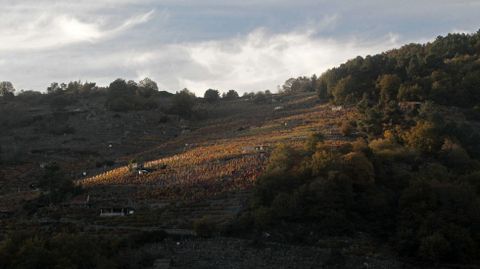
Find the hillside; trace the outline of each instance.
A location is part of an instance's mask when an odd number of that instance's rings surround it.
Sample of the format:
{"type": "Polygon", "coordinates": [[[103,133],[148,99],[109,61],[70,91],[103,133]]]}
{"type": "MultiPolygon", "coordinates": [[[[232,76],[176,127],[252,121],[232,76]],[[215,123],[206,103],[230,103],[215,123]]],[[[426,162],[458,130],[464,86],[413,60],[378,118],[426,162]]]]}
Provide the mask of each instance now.
{"type": "Polygon", "coordinates": [[[413,44],[372,56],[357,57],[318,76],[288,79],[280,93],[260,92],[240,96],[232,90],[221,98],[218,91],[209,89],[201,99],[186,89],[174,94],[159,92],[155,82],[146,79],[139,83],[117,79],[104,89],[90,83],[72,82],[61,87],[53,84],[45,94],[26,92],[1,96],[0,100],[1,144],[0,189],[0,268],[7,268],[25,254],[47,263],[38,253],[46,251],[45,257],[69,256],[57,247],[64,244],[75,253],[78,247],[84,249],[80,255],[96,266],[102,261],[107,269],[123,263],[128,268],[143,268],[165,263],[174,268],[252,268],[309,268],[321,266],[325,268],[428,268],[477,267],[480,241],[480,34],[452,34],[423,45],[413,44]],[[85,249],[97,249],[94,256],[85,249]],[[242,255],[250,257],[242,263],[242,255]]]}

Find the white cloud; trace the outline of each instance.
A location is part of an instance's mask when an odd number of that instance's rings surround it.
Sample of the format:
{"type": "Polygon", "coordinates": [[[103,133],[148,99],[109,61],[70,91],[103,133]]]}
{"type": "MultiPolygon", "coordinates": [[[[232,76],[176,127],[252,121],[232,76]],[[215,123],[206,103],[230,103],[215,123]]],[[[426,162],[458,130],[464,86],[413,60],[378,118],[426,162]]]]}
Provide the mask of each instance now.
{"type": "Polygon", "coordinates": [[[265,29],[258,29],[242,38],[185,45],[184,47],[192,61],[197,67],[195,74],[202,73],[200,77],[187,74],[178,78],[179,82],[187,87],[200,92],[209,87],[224,89],[235,87],[242,90],[256,90],[273,89],[290,77],[305,75],[318,74],[330,68],[358,55],[364,55],[381,52],[399,45],[390,36],[377,40],[368,42],[354,39],[348,40],[338,40],[316,37],[311,30],[278,34],[269,34],[265,29]]]}
{"type": "Polygon", "coordinates": [[[11,14],[5,14],[0,20],[0,36],[4,37],[0,43],[0,51],[37,50],[57,48],[72,44],[86,42],[92,43],[114,37],[140,24],[148,22],[152,17],[154,10],[139,15],[135,15],[128,18],[118,26],[110,27],[106,26],[107,21],[100,16],[95,16],[89,20],[85,19],[79,19],[78,16],[66,13],[64,14],[58,14],[55,12],[33,12],[30,14],[20,14],[23,12],[15,12],[11,14]]]}

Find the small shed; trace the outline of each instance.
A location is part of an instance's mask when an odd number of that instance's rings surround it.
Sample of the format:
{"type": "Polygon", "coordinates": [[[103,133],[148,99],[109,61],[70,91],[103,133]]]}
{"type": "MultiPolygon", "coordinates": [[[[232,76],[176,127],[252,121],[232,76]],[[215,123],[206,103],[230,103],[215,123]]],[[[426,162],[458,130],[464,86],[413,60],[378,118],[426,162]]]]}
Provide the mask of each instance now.
{"type": "Polygon", "coordinates": [[[334,111],[342,111],[343,110],[343,106],[332,106],[331,110],[334,111]]]}
{"type": "Polygon", "coordinates": [[[102,217],[122,217],[132,215],[135,213],[135,209],[134,204],[132,201],[123,199],[115,199],[113,200],[103,201],[97,204],[97,208],[99,208],[100,212],[99,216],[102,217]]]}
{"type": "Polygon", "coordinates": [[[135,209],[130,207],[102,207],[104,208],[100,208],[100,217],[115,217],[120,216],[122,217],[132,215],[135,213],[135,209]]]}
{"type": "Polygon", "coordinates": [[[255,151],[263,153],[267,152],[269,150],[269,146],[264,145],[260,145],[255,147],[255,151]]]}

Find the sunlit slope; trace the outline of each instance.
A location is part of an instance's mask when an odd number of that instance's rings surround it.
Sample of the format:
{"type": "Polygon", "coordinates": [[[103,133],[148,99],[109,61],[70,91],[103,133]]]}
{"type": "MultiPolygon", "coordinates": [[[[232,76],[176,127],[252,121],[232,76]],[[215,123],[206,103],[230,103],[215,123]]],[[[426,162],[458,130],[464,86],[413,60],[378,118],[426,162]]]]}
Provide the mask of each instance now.
{"type": "MultiPolygon", "coordinates": [[[[349,109],[334,110],[330,105],[317,103],[314,95],[293,99],[283,104],[281,109],[275,110],[273,106],[269,110],[271,115],[261,122],[256,122],[256,126],[250,125],[231,131],[232,125],[236,120],[245,125],[245,117],[254,117],[255,111],[247,111],[227,120],[216,120],[205,126],[194,131],[188,135],[177,139],[177,153],[166,157],[144,162],[144,167],[152,170],[148,173],[140,174],[125,166],[79,181],[80,184],[88,188],[94,188],[98,186],[122,186],[137,187],[135,194],[135,199],[171,199],[175,198],[192,199],[197,199],[232,191],[249,189],[265,168],[271,150],[277,143],[285,143],[295,146],[301,146],[310,133],[319,132],[323,134],[329,144],[340,144],[349,139],[339,134],[338,127],[343,120],[353,117],[353,111],[349,109]],[[182,143],[186,141],[191,143],[182,143]]],[[[151,155],[152,150],[147,152],[151,155]]]]}

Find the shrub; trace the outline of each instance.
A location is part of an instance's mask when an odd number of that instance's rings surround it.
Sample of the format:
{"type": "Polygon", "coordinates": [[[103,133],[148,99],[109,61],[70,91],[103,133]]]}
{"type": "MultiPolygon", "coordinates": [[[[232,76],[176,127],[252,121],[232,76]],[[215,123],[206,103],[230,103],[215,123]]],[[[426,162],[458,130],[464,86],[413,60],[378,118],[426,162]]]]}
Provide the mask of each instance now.
{"type": "Polygon", "coordinates": [[[293,167],[295,159],[294,158],[295,154],[296,154],[294,150],[290,147],[284,144],[279,144],[273,151],[271,155],[270,156],[269,161],[267,167],[267,171],[272,172],[279,172],[277,173],[285,172],[289,170],[293,167]]]}
{"type": "Polygon", "coordinates": [[[398,245],[403,253],[425,259],[453,262],[465,262],[476,258],[478,247],[478,223],[480,223],[480,203],[473,190],[451,184],[434,185],[424,182],[417,182],[404,191],[400,200],[400,214],[397,229],[399,238],[398,245]]]}
{"type": "Polygon", "coordinates": [[[323,174],[326,172],[328,168],[332,168],[337,162],[338,154],[334,152],[326,150],[318,150],[313,154],[311,163],[312,171],[312,172],[314,176],[323,174]]]}
{"type": "Polygon", "coordinates": [[[137,233],[132,235],[129,240],[132,244],[133,242],[133,247],[138,247],[142,246],[146,244],[149,244],[161,242],[167,237],[167,233],[162,230],[158,230],[160,231],[146,231],[137,233]]]}
{"type": "Polygon", "coordinates": [[[449,139],[446,139],[441,148],[441,157],[443,158],[444,162],[447,166],[460,172],[464,171],[469,168],[472,162],[466,150],[460,145],[454,142],[449,139]]]}
{"type": "Polygon", "coordinates": [[[354,127],[353,122],[344,120],[341,125],[340,130],[342,134],[342,135],[346,136],[350,136],[353,132],[354,131],[354,127]]]}
{"type": "Polygon", "coordinates": [[[310,154],[310,155],[315,152],[316,149],[318,144],[324,141],[324,137],[323,134],[319,133],[312,133],[308,138],[306,142],[305,141],[304,150],[308,153],[306,154],[310,154]]]}
{"type": "Polygon", "coordinates": [[[271,208],[273,213],[276,217],[283,218],[291,218],[295,213],[296,208],[295,204],[296,204],[292,196],[286,193],[279,193],[272,202],[272,204],[271,208]]]}
{"type": "Polygon", "coordinates": [[[405,135],[405,140],[408,146],[426,154],[430,153],[434,153],[438,151],[441,147],[443,142],[443,138],[440,131],[436,125],[431,122],[425,121],[418,121],[416,126],[411,129],[405,135]]]}
{"type": "Polygon", "coordinates": [[[352,152],[347,154],[342,157],[345,166],[344,170],[350,177],[355,179],[355,183],[362,185],[366,185],[373,184],[375,176],[373,164],[370,161],[363,153],[356,152],[352,152]]]}
{"type": "Polygon", "coordinates": [[[196,235],[202,237],[206,238],[210,237],[214,234],[216,229],[215,224],[212,220],[205,216],[204,217],[193,222],[193,230],[195,231],[196,235]]]}
{"type": "Polygon", "coordinates": [[[254,95],[253,99],[254,103],[259,104],[264,104],[268,102],[268,100],[266,94],[262,92],[258,92],[254,95]]]}
{"type": "Polygon", "coordinates": [[[382,159],[390,161],[399,161],[412,160],[415,156],[414,152],[410,151],[410,150],[391,140],[385,139],[378,139],[372,140],[369,144],[370,149],[371,149],[375,155],[382,159]]]}
{"type": "Polygon", "coordinates": [[[256,227],[260,229],[265,229],[269,227],[273,222],[273,216],[272,212],[270,208],[264,207],[260,207],[254,211],[254,222],[256,227]]]}

